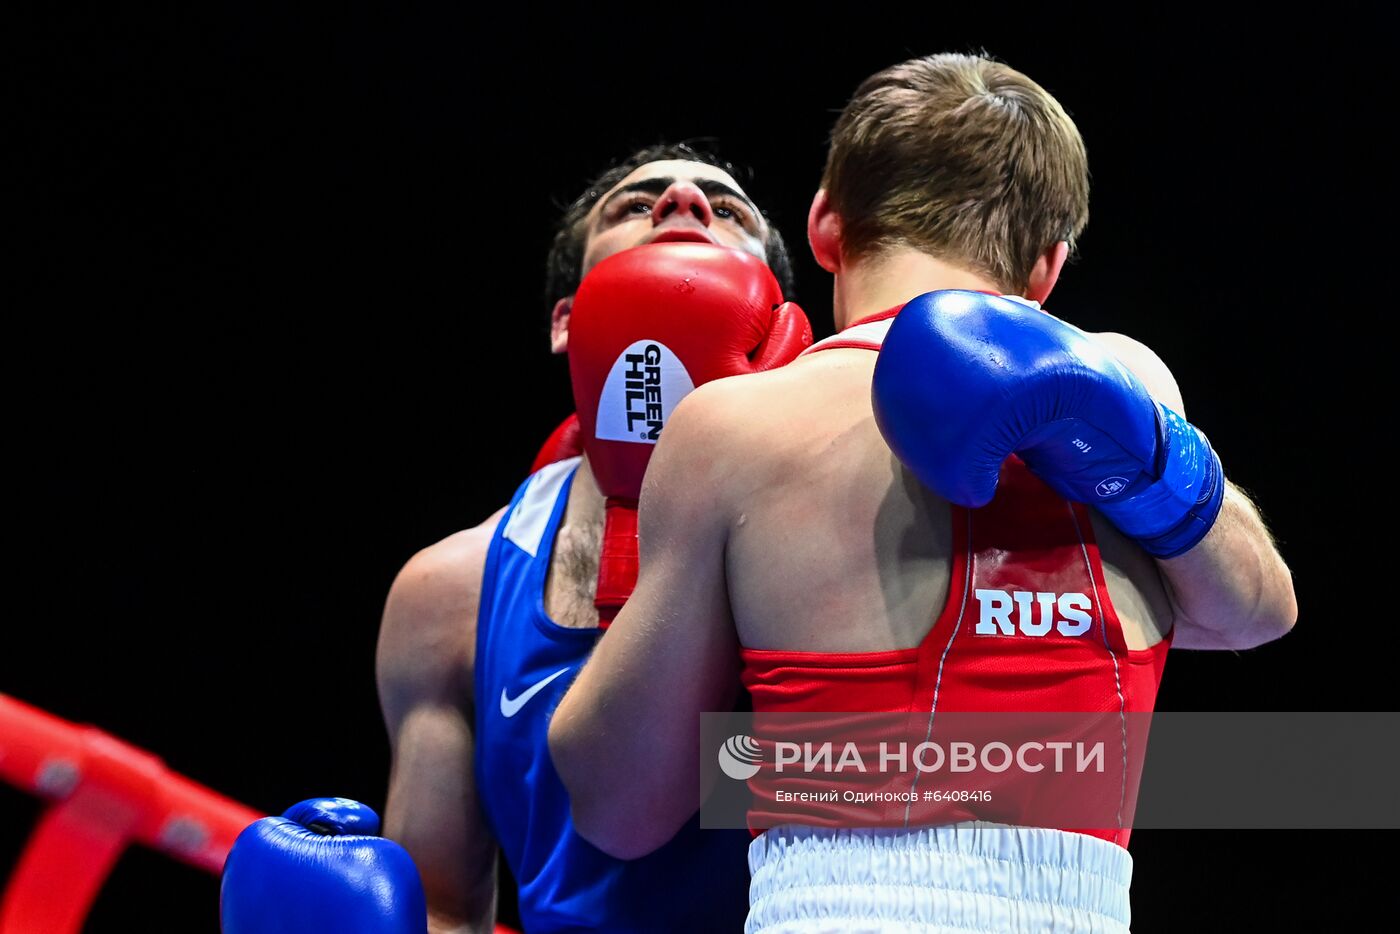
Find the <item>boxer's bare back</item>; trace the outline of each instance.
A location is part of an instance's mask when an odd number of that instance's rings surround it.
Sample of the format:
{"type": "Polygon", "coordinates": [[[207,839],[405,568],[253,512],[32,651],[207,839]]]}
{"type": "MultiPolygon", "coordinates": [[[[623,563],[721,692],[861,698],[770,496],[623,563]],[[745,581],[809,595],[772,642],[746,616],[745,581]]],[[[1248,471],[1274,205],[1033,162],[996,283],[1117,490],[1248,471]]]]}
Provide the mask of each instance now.
{"type": "MultiPolygon", "coordinates": [[[[874,422],[869,387],[877,354],[864,349],[831,349],[802,358],[785,368],[705,388],[707,403],[734,407],[744,414],[725,421],[742,427],[734,438],[725,438],[719,489],[699,492],[730,512],[725,574],[739,641],[748,648],[829,652],[869,652],[918,646],[941,609],[948,593],[952,537],[950,505],[926,489],[894,458],[874,422]]],[[[1092,514],[1110,595],[1120,616],[1129,648],[1142,649],[1159,642],[1171,625],[1171,607],[1154,563],[1107,522],[1092,514]]]]}

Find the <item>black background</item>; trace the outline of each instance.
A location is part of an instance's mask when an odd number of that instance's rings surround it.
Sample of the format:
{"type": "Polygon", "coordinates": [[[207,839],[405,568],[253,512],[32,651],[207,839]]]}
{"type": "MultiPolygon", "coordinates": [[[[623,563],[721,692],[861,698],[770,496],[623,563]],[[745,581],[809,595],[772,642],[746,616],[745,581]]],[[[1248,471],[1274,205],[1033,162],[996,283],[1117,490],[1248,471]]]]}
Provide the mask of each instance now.
{"type": "MultiPolygon", "coordinates": [[[[416,549],[483,519],[508,499],[542,437],[571,409],[565,363],[548,355],[541,271],[554,220],[590,175],[638,144],[715,136],[724,155],[755,169],[749,189],[793,244],[800,299],[821,337],[831,331],[829,281],[806,252],[803,224],[833,117],[862,77],[915,53],[985,49],[1031,75],[1064,102],[1086,138],[1094,177],[1090,225],[1049,306],[1084,328],[1120,330],[1151,344],[1178,375],[1190,417],[1209,434],[1233,479],[1256,496],[1295,572],[1302,620],[1287,639],[1247,653],[1173,653],[1158,709],[1389,709],[1389,628],[1359,634],[1338,596],[1385,585],[1383,572],[1345,583],[1381,540],[1348,524],[1358,498],[1376,516],[1355,426],[1368,420],[1365,398],[1333,388],[1344,378],[1385,379],[1368,361],[1383,299],[1338,298],[1337,286],[1386,290],[1374,268],[1345,256],[1383,213],[1365,139],[1386,99],[1359,49],[1374,23],[1220,22],[1218,12],[1094,16],[1046,7],[1030,21],[998,8],[957,22],[947,10],[862,7],[859,23],[737,7],[623,11],[375,9],[359,4],[315,12],[278,6],[68,14],[23,33],[19,109],[6,147],[19,157],[16,192],[38,211],[16,215],[32,297],[15,304],[8,358],[13,482],[10,650],[3,654],[3,691],[158,752],[175,769],[269,812],[312,794],[340,794],[382,805],[389,756],[372,680],[381,602],[396,571],[416,549]]],[[[1221,929],[1328,918],[1373,900],[1380,865],[1361,855],[1395,840],[1378,832],[1136,832],[1135,929],[1221,929]]],[[[125,857],[95,908],[88,930],[215,930],[217,880],[138,851],[125,857]]],[[[1,879],[38,806],[4,788],[1,879]]]]}

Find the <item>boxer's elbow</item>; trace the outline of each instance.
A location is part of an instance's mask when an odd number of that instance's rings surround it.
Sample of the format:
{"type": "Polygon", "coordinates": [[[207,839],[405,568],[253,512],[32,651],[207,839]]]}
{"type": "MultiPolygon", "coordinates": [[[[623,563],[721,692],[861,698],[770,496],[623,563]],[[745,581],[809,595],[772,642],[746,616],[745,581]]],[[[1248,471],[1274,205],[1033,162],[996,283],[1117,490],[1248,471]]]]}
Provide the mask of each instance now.
{"type": "Polygon", "coordinates": [[[1282,638],[1295,627],[1298,617],[1298,607],[1292,572],[1278,550],[1257,509],[1244,493],[1232,485],[1227,488],[1227,499],[1231,502],[1235,515],[1234,522],[1247,531],[1248,550],[1231,563],[1236,567],[1251,569],[1252,573],[1237,570],[1235,576],[1251,582],[1244,592],[1250,597],[1243,625],[1236,627],[1242,644],[1232,645],[1235,649],[1252,648],[1282,638]]]}
{"type": "Polygon", "coordinates": [[[552,762],[570,796],[586,793],[591,783],[587,779],[587,747],[581,743],[582,737],[576,722],[567,712],[570,699],[567,695],[551,719],[547,732],[547,744],[552,762]]]}
{"type": "Polygon", "coordinates": [[[1239,650],[1253,648],[1286,636],[1295,627],[1298,616],[1298,607],[1291,572],[1282,560],[1276,557],[1256,592],[1245,624],[1234,628],[1236,632],[1236,643],[1228,647],[1239,650]]]}
{"type": "Polygon", "coordinates": [[[1256,610],[1256,630],[1260,638],[1257,644],[1276,640],[1288,634],[1295,627],[1298,617],[1298,606],[1291,574],[1287,567],[1280,561],[1275,580],[1261,600],[1256,610]]]}
{"type": "Polygon", "coordinates": [[[548,745],[554,765],[569,795],[572,820],[576,831],[593,846],[618,859],[630,860],[649,854],[669,839],[653,831],[656,823],[649,819],[625,776],[614,774],[608,767],[616,764],[615,757],[602,750],[598,735],[576,720],[562,707],[553,718],[548,733],[548,745]]]}
{"type": "Polygon", "coordinates": [[[670,839],[670,834],[662,835],[655,831],[657,824],[650,820],[628,801],[625,789],[615,789],[612,795],[586,795],[579,798],[571,797],[571,814],[576,831],[591,844],[608,855],[621,860],[633,860],[649,855],[670,839]]]}
{"type": "Polygon", "coordinates": [[[1200,646],[1204,648],[1215,648],[1233,651],[1242,651],[1256,648],[1282,638],[1292,630],[1297,620],[1296,603],[1289,603],[1290,608],[1279,607],[1259,611],[1244,622],[1216,632],[1217,644],[1200,646]]]}
{"type": "Polygon", "coordinates": [[[1246,599],[1209,618],[1187,621],[1175,642],[1178,647],[1211,650],[1242,651],[1258,647],[1286,636],[1296,625],[1299,610],[1290,572],[1280,564],[1280,571],[1273,579],[1261,585],[1246,599]]]}

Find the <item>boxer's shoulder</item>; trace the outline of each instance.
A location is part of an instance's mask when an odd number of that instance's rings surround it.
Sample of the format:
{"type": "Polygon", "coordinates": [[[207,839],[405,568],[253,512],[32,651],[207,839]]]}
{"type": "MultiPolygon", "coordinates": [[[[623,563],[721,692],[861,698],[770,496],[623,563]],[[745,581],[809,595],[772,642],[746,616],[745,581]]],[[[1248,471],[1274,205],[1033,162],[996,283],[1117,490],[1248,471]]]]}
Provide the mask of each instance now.
{"type": "Polygon", "coordinates": [[[383,614],[376,660],[382,703],[388,705],[407,692],[418,694],[429,692],[469,702],[476,641],[476,620],[486,557],[496,527],[504,514],[504,508],[479,525],[453,534],[413,555],[399,572],[390,590],[383,614]]]}
{"type": "Polygon", "coordinates": [[[667,516],[670,527],[679,529],[699,520],[722,523],[757,482],[756,463],[769,456],[761,441],[768,418],[762,410],[762,393],[756,399],[752,388],[763,385],[770,374],[762,373],[730,377],[707,382],[686,395],[669,416],[643,479],[641,502],[642,528],[656,527],[658,516],[667,516]]]}
{"type": "Polygon", "coordinates": [[[390,591],[389,603],[400,602],[411,615],[457,613],[467,609],[475,610],[475,601],[480,592],[485,560],[495,529],[505,513],[504,507],[479,525],[452,534],[414,554],[399,572],[390,591]]]}
{"type": "MultiPolygon", "coordinates": [[[[712,381],[686,396],[668,421],[656,456],[667,461],[661,475],[673,477],[713,506],[728,506],[742,512],[754,497],[772,498],[785,488],[805,483],[813,462],[829,457],[831,438],[863,417],[869,421],[868,373],[848,379],[828,366],[803,362],[773,370],[712,381]]],[[[860,363],[875,355],[863,352],[860,363]]],[[[647,477],[657,468],[654,460],[647,477]]]]}
{"type": "Polygon", "coordinates": [[[1090,338],[1113,353],[1144,385],[1153,398],[1181,414],[1184,410],[1180,390],[1172,373],[1163,360],[1147,345],[1124,334],[1113,332],[1086,332],[1090,338]]]}
{"type": "Polygon", "coordinates": [[[715,380],[698,387],[684,398],[667,423],[662,439],[673,444],[672,437],[683,438],[686,445],[703,445],[713,451],[716,460],[723,463],[726,471],[738,469],[768,455],[773,450],[775,427],[783,422],[783,413],[788,401],[781,388],[787,384],[782,369],[715,380]]]}
{"type": "MultiPolygon", "coordinates": [[[[799,362],[775,369],[716,380],[699,387],[685,398],[678,409],[689,424],[689,429],[725,433],[741,443],[754,443],[770,448],[775,427],[788,422],[793,416],[823,408],[827,397],[844,395],[845,387],[833,382],[833,370],[822,366],[827,360],[813,358],[810,363],[806,358],[799,362]]],[[[874,356],[864,351],[859,362],[874,356]]],[[[820,357],[837,357],[834,352],[820,357]]],[[[666,431],[671,431],[672,423],[668,421],[666,431]]]]}

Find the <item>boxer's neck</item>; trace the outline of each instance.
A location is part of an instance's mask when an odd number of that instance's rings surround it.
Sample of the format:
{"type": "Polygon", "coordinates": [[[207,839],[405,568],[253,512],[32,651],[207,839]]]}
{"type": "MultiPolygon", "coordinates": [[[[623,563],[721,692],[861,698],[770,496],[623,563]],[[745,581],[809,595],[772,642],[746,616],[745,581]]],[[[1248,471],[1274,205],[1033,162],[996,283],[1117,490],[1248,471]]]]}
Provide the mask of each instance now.
{"type": "Polygon", "coordinates": [[[894,249],[845,265],[836,273],[833,295],[834,322],[838,331],[860,318],[900,305],[921,294],[942,289],[961,289],[1001,292],[996,283],[967,269],[953,265],[928,254],[910,249],[894,249]]]}
{"type": "Polygon", "coordinates": [[[596,627],[599,618],[594,603],[604,522],[605,501],[592,474],[587,457],[583,457],[572,484],[563,517],[556,534],[545,583],[544,603],[547,615],[561,627],[585,629],[596,627]]]}
{"type": "Polygon", "coordinates": [[[605,499],[601,492],[593,475],[588,457],[582,456],[571,490],[564,519],[566,523],[577,525],[602,523],[605,510],[605,499]]]}

